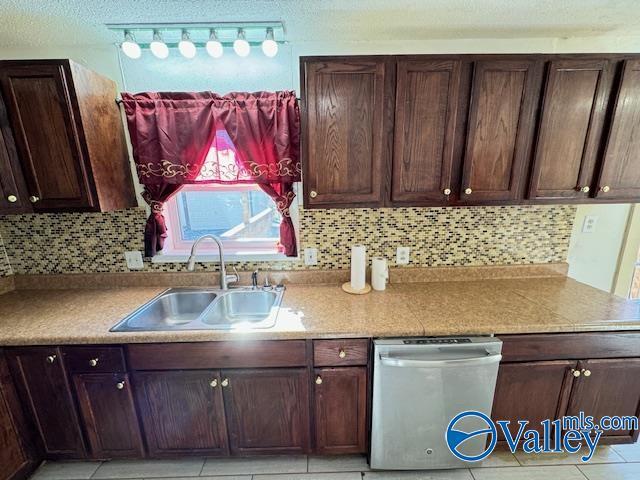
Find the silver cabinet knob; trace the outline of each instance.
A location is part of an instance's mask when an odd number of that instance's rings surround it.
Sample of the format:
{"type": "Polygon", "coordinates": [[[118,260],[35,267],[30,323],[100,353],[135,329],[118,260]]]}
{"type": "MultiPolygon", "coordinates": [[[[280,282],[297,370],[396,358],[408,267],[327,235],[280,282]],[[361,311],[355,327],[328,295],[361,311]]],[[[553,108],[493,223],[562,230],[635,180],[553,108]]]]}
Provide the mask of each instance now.
{"type": "Polygon", "coordinates": [[[11,203],[13,203],[17,202],[17,197],[14,195],[10,195],[7,197],[7,201],[11,203]]]}
{"type": "Polygon", "coordinates": [[[37,196],[35,196],[33,195],[29,197],[29,199],[31,203],[36,203],[41,199],[37,196]]]}
{"type": "Polygon", "coordinates": [[[318,194],[316,191],[312,190],[311,192],[310,190],[309,196],[312,198],[316,198],[318,194]]]}
{"type": "Polygon", "coordinates": [[[591,189],[587,186],[582,186],[584,187],[580,187],[579,190],[584,193],[588,193],[590,190],[591,189]]]}
{"type": "Polygon", "coordinates": [[[444,195],[450,195],[451,193],[451,189],[449,188],[445,188],[443,191],[444,195]]]}
{"type": "Polygon", "coordinates": [[[55,361],[57,357],[57,355],[49,355],[51,356],[47,356],[46,361],[51,364],[53,364],[55,361]]]}
{"type": "Polygon", "coordinates": [[[116,387],[119,391],[120,390],[124,389],[125,385],[125,382],[123,381],[121,381],[116,383],[116,387]]]}
{"type": "Polygon", "coordinates": [[[98,364],[99,359],[98,358],[94,358],[94,359],[89,360],[89,365],[92,367],[96,367],[98,364]]]}
{"type": "Polygon", "coordinates": [[[472,189],[470,188],[466,188],[464,191],[465,194],[470,195],[472,193],[472,189]]]}
{"type": "Polygon", "coordinates": [[[587,369],[582,369],[582,373],[585,377],[589,377],[591,375],[591,371],[587,369]]]}
{"type": "Polygon", "coordinates": [[[579,370],[573,369],[572,368],[572,373],[574,377],[579,377],[581,376],[581,372],[579,370]]]}
{"type": "Polygon", "coordinates": [[[214,379],[210,381],[209,384],[212,388],[216,388],[218,384],[218,380],[216,379],[214,379]]]}
{"type": "Polygon", "coordinates": [[[222,380],[221,385],[224,387],[228,387],[230,383],[229,379],[227,378],[226,378],[222,380]]]}
{"type": "Polygon", "coordinates": [[[315,382],[318,386],[319,385],[323,383],[323,381],[320,375],[318,375],[315,380],[315,382]]]}
{"type": "Polygon", "coordinates": [[[607,185],[606,185],[600,188],[601,193],[602,192],[606,193],[610,191],[610,187],[607,185]]]}
{"type": "Polygon", "coordinates": [[[344,349],[340,349],[338,354],[339,358],[343,359],[346,358],[347,355],[345,350],[344,349]]]}

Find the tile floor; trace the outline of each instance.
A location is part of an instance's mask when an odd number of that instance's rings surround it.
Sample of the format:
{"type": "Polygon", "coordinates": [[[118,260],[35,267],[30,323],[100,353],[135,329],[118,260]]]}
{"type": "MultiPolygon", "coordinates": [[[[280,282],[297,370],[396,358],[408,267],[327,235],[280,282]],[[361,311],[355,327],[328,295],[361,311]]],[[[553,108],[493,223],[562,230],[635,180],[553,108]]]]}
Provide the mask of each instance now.
{"type": "Polygon", "coordinates": [[[258,457],[241,459],[233,458],[128,461],[120,460],[105,462],[47,462],[36,471],[30,480],[113,480],[117,479],[210,480],[532,480],[640,480],[640,442],[633,445],[607,446],[599,447],[589,464],[582,464],[578,455],[542,455],[534,456],[521,453],[514,455],[505,450],[497,450],[479,467],[469,469],[409,472],[370,471],[363,456],[331,457],[258,457]]]}

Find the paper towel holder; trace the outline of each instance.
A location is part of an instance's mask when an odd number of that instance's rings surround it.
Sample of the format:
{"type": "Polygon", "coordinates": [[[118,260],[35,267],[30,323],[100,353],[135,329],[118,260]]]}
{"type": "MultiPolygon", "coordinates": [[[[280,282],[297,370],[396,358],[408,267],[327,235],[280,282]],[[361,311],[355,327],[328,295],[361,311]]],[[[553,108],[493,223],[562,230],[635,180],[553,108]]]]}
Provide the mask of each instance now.
{"type": "Polygon", "coordinates": [[[365,287],[363,289],[357,290],[353,289],[350,282],[347,282],[342,285],[342,290],[349,294],[360,295],[369,293],[372,289],[371,285],[369,283],[365,283],[365,287]]]}

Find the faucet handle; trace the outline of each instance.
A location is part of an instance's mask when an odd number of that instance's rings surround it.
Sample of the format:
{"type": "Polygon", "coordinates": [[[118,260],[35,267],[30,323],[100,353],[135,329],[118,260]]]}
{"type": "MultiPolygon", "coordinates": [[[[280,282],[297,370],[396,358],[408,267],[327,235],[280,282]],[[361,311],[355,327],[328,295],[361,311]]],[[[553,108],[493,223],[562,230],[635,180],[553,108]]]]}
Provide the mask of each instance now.
{"type": "Polygon", "coordinates": [[[233,274],[227,274],[227,283],[235,283],[239,282],[239,278],[240,280],[239,274],[235,266],[232,266],[232,268],[234,272],[233,274]]]}

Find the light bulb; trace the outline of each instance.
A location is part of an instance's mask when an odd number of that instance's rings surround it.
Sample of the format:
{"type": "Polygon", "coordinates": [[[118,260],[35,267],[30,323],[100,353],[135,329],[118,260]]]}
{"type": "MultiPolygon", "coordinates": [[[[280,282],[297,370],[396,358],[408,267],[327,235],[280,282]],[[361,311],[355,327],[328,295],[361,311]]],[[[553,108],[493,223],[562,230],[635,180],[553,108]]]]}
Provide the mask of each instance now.
{"type": "Polygon", "coordinates": [[[169,55],[169,48],[163,40],[158,30],[154,30],[153,39],[150,45],[150,50],[154,56],[160,59],[166,59],[169,55]]]}
{"type": "Polygon", "coordinates": [[[141,49],[131,33],[125,30],[125,39],[121,46],[122,52],[128,57],[133,59],[137,59],[141,57],[141,49]]]}
{"type": "Polygon", "coordinates": [[[181,54],[186,58],[190,59],[195,57],[197,53],[195,44],[190,40],[189,33],[184,29],[182,33],[182,38],[178,45],[178,49],[181,54]]]}
{"type": "Polygon", "coordinates": [[[250,53],[251,48],[249,43],[246,39],[244,29],[238,29],[238,34],[236,39],[233,44],[233,48],[236,54],[241,57],[247,57],[250,53]]]}
{"type": "Polygon", "coordinates": [[[220,58],[223,54],[223,47],[221,43],[218,39],[215,30],[211,28],[210,35],[209,39],[206,44],[206,50],[209,55],[214,58],[220,58]]]}
{"type": "Polygon", "coordinates": [[[266,32],[266,37],[262,44],[262,50],[265,56],[272,58],[276,56],[278,52],[278,44],[274,39],[274,35],[273,28],[269,27],[266,32]]]}

